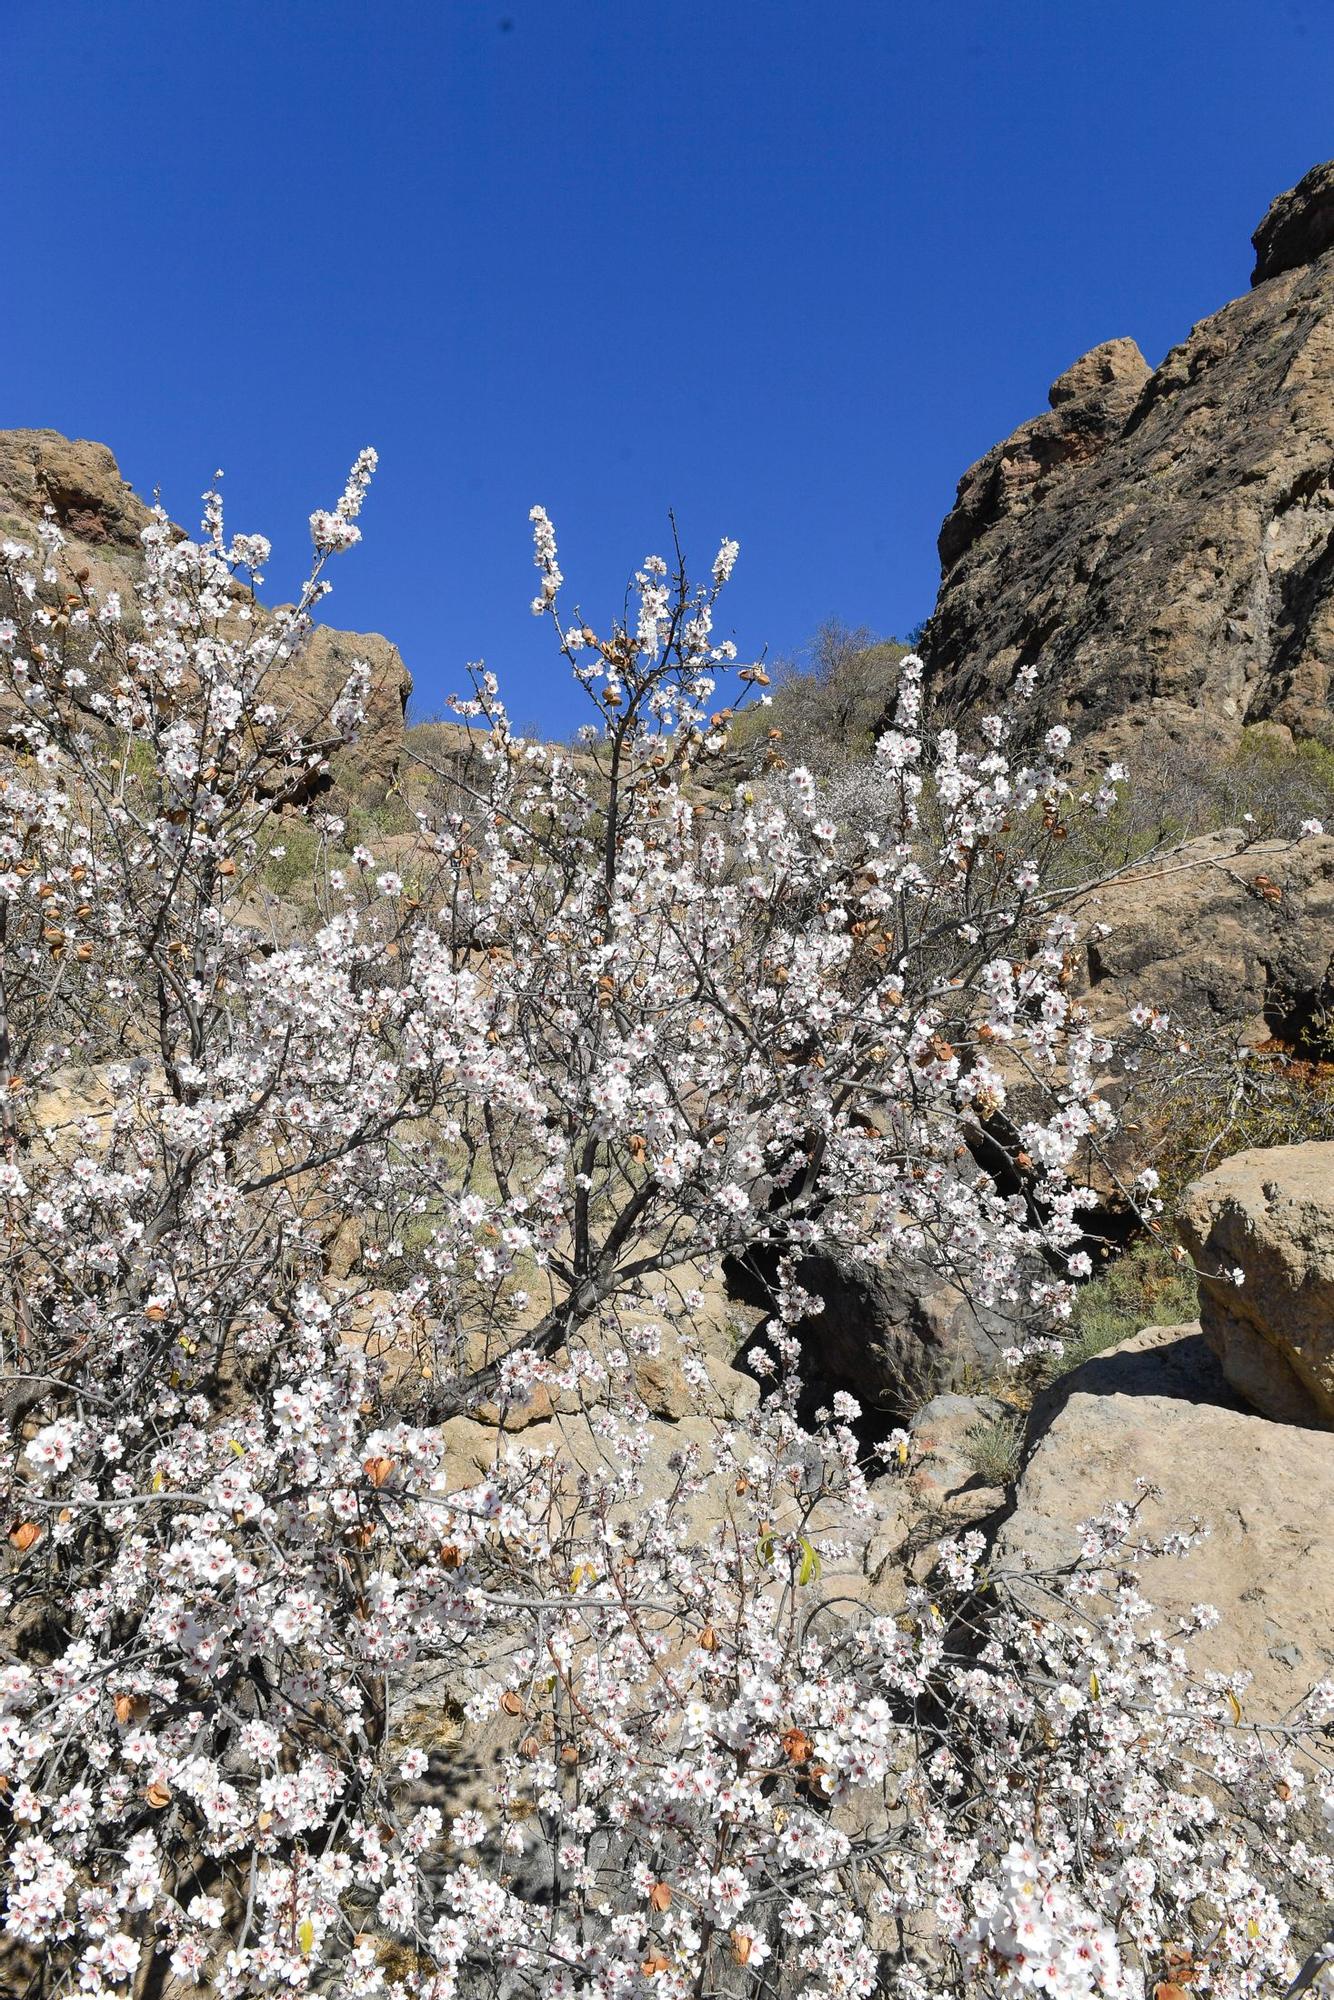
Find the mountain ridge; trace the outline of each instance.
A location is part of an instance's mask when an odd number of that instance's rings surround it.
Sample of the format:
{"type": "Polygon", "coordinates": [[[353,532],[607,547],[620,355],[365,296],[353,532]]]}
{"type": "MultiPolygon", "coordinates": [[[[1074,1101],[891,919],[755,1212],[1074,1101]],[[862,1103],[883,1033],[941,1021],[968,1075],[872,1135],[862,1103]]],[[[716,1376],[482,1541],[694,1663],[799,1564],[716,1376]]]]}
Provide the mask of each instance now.
{"type": "Polygon", "coordinates": [[[1171,738],[1209,729],[1234,742],[1248,725],[1262,723],[1288,736],[1334,741],[1330,696],[1334,649],[1334,163],[1329,161],[1275,199],[1255,232],[1256,269],[1251,291],[1202,319],[1154,370],[1126,336],[1104,342],[1076,361],[1050,388],[1048,411],[1020,426],[966,471],[940,533],[942,586],[922,641],[932,688],[943,705],[962,708],[996,696],[1025,664],[1039,668],[1039,714],[1118,754],[1147,728],[1171,738]]]}

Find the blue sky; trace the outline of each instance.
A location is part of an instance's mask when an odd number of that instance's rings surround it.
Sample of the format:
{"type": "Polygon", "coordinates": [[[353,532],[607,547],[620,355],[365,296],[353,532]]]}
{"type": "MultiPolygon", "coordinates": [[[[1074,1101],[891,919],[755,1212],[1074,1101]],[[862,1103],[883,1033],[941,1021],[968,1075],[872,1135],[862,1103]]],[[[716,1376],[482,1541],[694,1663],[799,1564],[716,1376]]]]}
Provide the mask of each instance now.
{"type": "Polygon", "coordinates": [[[743,545],[726,617],[744,653],[798,651],[827,616],[899,633],[929,612],[936,586],[935,535],[960,473],[992,442],[1044,405],[1048,381],[1097,340],[1130,333],[1152,361],[1250,279],[1249,234],[1271,197],[1334,150],[1334,7],[1329,0],[736,0],[395,0],[188,1],[4,0],[0,20],[9,288],[0,327],[0,424],[50,426],[110,443],[128,477],[194,526],[199,491],[222,465],[233,525],[273,535],[275,591],[289,591],[305,558],[308,510],[331,503],[363,442],[382,453],[361,547],[337,565],[331,620],[399,642],[429,714],[477,657],[498,671],[520,722],[561,729],[579,716],[560,663],[532,618],[528,506],[540,500],[555,518],[571,600],[604,623],[637,561],[664,544],[669,506],[702,572],[724,533],[743,545]]]}

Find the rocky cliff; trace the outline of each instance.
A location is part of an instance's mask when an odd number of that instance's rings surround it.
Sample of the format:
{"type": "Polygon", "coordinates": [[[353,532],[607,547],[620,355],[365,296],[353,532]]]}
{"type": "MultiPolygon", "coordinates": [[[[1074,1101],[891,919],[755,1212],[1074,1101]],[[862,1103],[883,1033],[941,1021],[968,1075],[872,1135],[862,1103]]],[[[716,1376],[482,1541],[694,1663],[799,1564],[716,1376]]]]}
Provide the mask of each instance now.
{"type": "MultiPolygon", "coordinates": [[[[69,566],[98,591],[114,588],[129,596],[141,566],[141,534],[149,519],[149,509],[122,477],[112,452],[102,443],[69,439],[52,430],[0,431],[0,537],[27,538],[49,504],[67,538],[69,566]]],[[[280,695],[299,724],[313,728],[335,698],[354,658],[369,662],[372,684],[366,723],[356,742],[334,759],[327,782],[367,804],[380,803],[395,778],[402,753],[405,713],[412,680],[396,647],[378,634],[351,634],[320,625],[283,673],[280,695]]]]}
{"type": "Polygon", "coordinates": [[[1251,292],[1204,320],[1152,371],[1131,338],[1111,339],[1080,359],[1051,386],[1048,411],[1024,424],[965,473],[939,539],[943,584],[922,645],[938,695],[948,707],[991,697],[1026,663],[1039,667],[1044,722],[1060,720],[1104,747],[1129,747],[1144,724],[1173,736],[1207,727],[1225,740],[1257,721],[1334,742],[1334,161],[1317,167],[1273,204],[1253,236],[1257,258],[1251,292]]]}

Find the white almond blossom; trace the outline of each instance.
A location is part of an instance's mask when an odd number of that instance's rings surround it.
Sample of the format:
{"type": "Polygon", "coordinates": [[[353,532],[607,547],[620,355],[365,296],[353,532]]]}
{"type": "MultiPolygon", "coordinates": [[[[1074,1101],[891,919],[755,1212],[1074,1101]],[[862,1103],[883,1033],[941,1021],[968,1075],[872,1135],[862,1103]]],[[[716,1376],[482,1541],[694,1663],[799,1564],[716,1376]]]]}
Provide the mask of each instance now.
{"type": "MultiPolygon", "coordinates": [[[[718,776],[732,709],[768,676],[712,640],[714,609],[738,550],[725,540],[704,589],[652,558],[603,632],[562,613],[554,529],[532,510],[539,597],[593,722],[578,751],[522,739],[483,670],[456,711],[468,726],[411,858],[384,870],[319,804],[328,764],[371,698],[362,665],[319,718],[293,713],[288,669],[323,594],[326,557],[352,543],[375,456],[363,453],[336,508],[314,513],[315,568],[296,607],[261,616],[246,582],[268,543],[227,535],[212,495],[198,542],[153,515],[134,608],[66,573],[58,527],[0,550],[6,757],[0,781],[0,1133],[8,1562],[0,1584],[0,1774],[6,1806],[5,1950],[44,1954],[46,1995],[157,1993],[173,1978],[226,2000],[286,1992],[426,2000],[463,1996],[950,1996],[1276,1996],[1297,1971],[1292,1902],[1334,1887],[1309,1825],[1334,1695],[1273,1727],[1243,1713],[1244,1679],[1191,1668],[1209,1607],[1169,1628],[1139,1593],[1136,1505],[1094,1494],[1078,1564],[1022,1583],[986,1568],[980,1537],[964,1537],[893,1615],[826,1582],[826,1562],[912,1455],[906,1430],[868,1441],[854,1397],[803,1419],[812,1250],[878,1263],[929,1255],[1012,1323],[1016,1358],[1054,1337],[1088,1263],[1081,1162],[1111,1136],[1104,1047],[1071,994],[1078,927],[1049,874],[1056,843],[1115,795],[1072,792],[1063,730],[1017,752],[1032,672],[974,742],[929,727],[921,662],[909,657],[851,829],[806,771],[718,776]],[[761,1401],[743,1420],[719,1417],[692,1327],[705,1281],[742,1254],[764,1272],[772,1310],[747,1350],[761,1401]],[[672,1333],[696,1416],[661,1467],[628,1362],[672,1333]],[[557,1415],[466,1476],[447,1450],[453,1416],[546,1398],[557,1415]],[[290,923],[267,874],[301,816],[312,853],[309,925],[290,923]],[[362,1261],[335,1279],[329,1244],[353,1220],[362,1261]],[[71,1074],[96,1083],[76,1116],[48,1109],[71,1074]],[[466,1790],[466,1759],[485,1741],[492,1779],[466,1790]],[[568,1409],[597,1451],[569,1450],[568,1409]]],[[[1153,1214],[1150,1176],[1125,1199],[1153,1214]]]]}

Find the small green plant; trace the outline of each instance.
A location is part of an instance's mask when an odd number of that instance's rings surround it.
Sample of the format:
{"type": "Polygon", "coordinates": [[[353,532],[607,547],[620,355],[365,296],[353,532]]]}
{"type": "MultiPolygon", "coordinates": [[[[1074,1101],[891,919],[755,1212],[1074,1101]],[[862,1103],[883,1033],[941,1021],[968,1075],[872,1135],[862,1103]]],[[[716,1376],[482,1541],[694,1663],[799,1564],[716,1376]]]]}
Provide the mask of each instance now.
{"type": "Polygon", "coordinates": [[[278,897],[299,896],[303,891],[312,896],[322,837],[308,819],[295,813],[274,818],[261,837],[263,882],[278,897]]]}
{"type": "Polygon", "coordinates": [[[417,824],[415,816],[401,795],[392,791],[381,801],[373,805],[355,803],[347,811],[343,843],[349,850],[358,845],[364,845],[373,850],[377,839],[416,832],[417,824]]]}
{"type": "Polygon", "coordinates": [[[1043,1384],[1057,1379],[1150,1325],[1173,1325],[1194,1319],[1197,1309],[1196,1283],[1190,1265],[1177,1263],[1166,1244],[1146,1237],[1137,1243],[1103,1273],[1082,1287],[1076,1302],[1063,1352],[1048,1363],[1043,1384]]]}
{"type": "Polygon", "coordinates": [[[1025,1426],[1022,1418],[1017,1412],[981,1421],[968,1432],[965,1444],[966,1455],[975,1472],[993,1486],[1007,1486],[1013,1483],[1020,1469],[1025,1426]]]}

